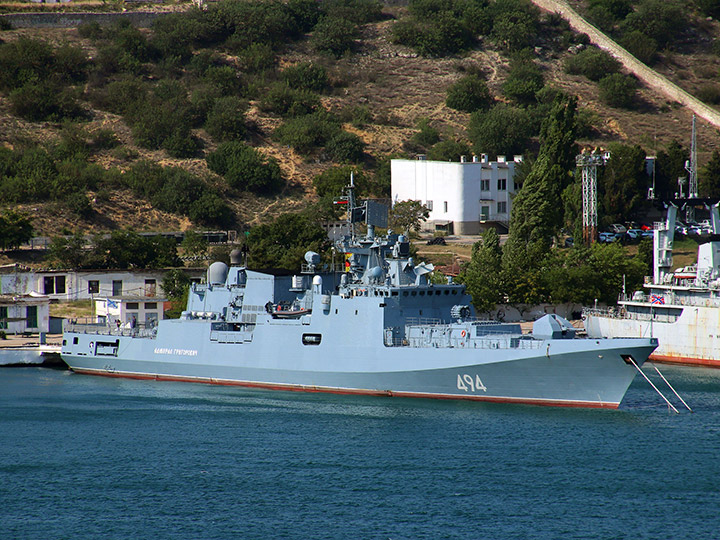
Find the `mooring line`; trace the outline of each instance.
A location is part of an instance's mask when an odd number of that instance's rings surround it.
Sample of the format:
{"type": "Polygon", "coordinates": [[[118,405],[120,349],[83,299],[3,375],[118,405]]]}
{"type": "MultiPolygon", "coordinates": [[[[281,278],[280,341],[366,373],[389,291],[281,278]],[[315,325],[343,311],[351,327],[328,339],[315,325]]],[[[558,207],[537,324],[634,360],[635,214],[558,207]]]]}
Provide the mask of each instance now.
{"type": "Polygon", "coordinates": [[[645,374],[632,357],[627,358],[632,364],[640,373],[645,379],[665,401],[668,405],[675,413],[679,414],[679,412],[672,404],[662,393],[655,385],[645,374]]]}
{"type": "Polygon", "coordinates": [[[672,386],[669,382],[660,371],[657,367],[653,365],[654,368],[663,380],[678,398],[683,404],[691,413],[694,412],[687,404],[679,394],[672,386]]]}

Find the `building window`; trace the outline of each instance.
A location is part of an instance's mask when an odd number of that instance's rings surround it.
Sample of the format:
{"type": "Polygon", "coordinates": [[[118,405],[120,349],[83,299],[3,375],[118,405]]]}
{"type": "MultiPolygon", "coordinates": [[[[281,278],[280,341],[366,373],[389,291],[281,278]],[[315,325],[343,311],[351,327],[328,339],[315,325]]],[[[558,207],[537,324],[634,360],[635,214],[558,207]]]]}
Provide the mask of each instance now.
{"type": "Polygon", "coordinates": [[[480,207],[480,221],[485,221],[489,220],[490,208],[489,206],[485,205],[484,205],[480,207]]]}
{"type": "Polygon", "coordinates": [[[498,178],[497,187],[499,192],[500,191],[506,191],[507,189],[507,179],[505,178],[498,178]]]}
{"type": "Polygon", "coordinates": [[[113,280],[112,285],[112,296],[122,296],[122,280],[113,280]]]}
{"type": "Polygon", "coordinates": [[[8,324],[7,320],[8,316],[8,307],[6,306],[0,306],[0,329],[4,330],[8,328],[8,324]]]}
{"type": "Polygon", "coordinates": [[[98,294],[99,292],[99,281],[97,280],[89,280],[88,283],[88,293],[91,294],[98,294]]]}
{"type": "Polygon", "coordinates": [[[66,291],[66,276],[45,276],[43,279],[43,290],[44,294],[64,294],[66,291]]]}
{"type": "Polygon", "coordinates": [[[31,328],[38,328],[38,306],[26,306],[26,328],[30,329],[31,328]]]}
{"type": "Polygon", "coordinates": [[[128,302],[126,306],[126,309],[129,310],[138,310],[139,308],[139,303],[137,302],[128,302]]]}
{"type": "Polygon", "coordinates": [[[480,182],[480,190],[483,191],[490,191],[490,179],[481,179],[480,182]]]}
{"type": "Polygon", "coordinates": [[[446,201],[444,201],[444,212],[447,213],[448,211],[448,202],[446,201]]]}
{"type": "Polygon", "coordinates": [[[156,280],[154,279],[146,279],[145,282],[145,296],[156,296],[156,280]]]}
{"type": "Polygon", "coordinates": [[[426,206],[428,210],[432,211],[433,209],[433,202],[432,200],[428,200],[427,202],[426,200],[426,206]]]}
{"type": "Polygon", "coordinates": [[[157,303],[155,302],[146,302],[144,307],[145,307],[146,310],[156,310],[157,308],[157,303]]]}
{"type": "Polygon", "coordinates": [[[506,214],[507,212],[507,202],[505,201],[499,201],[497,204],[497,212],[500,214],[506,214]]]}

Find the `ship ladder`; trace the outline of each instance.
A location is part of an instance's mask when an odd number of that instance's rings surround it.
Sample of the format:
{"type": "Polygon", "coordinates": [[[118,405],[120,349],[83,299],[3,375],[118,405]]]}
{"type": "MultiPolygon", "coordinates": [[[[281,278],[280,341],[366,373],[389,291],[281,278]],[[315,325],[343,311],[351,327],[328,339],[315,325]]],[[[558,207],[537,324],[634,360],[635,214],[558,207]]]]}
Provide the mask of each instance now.
{"type": "Polygon", "coordinates": [[[675,413],[679,414],[679,412],[672,404],[662,393],[657,387],[646,375],[631,356],[629,355],[624,359],[630,362],[652,387],[663,399],[667,403],[668,407],[672,409],[675,413]]]}

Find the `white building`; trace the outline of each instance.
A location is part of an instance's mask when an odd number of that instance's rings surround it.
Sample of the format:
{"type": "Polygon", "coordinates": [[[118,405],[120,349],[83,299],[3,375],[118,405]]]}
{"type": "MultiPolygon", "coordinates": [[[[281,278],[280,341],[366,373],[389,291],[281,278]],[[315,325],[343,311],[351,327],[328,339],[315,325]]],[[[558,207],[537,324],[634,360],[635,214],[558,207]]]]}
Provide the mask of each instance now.
{"type": "Polygon", "coordinates": [[[515,156],[514,160],[508,162],[504,156],[498,156],[497,161],[490,161],[484,153],[481,157],[475,156],[469,161],[463,157],[460,162],[429,161],[420,156],[415,160],[395,159],[391,161],[392,203],[407,200],[416,200],[426,205],[431,212],[424,226],[426,230],[441,230],[456,234],[477,234],[492,227],[501,232],[508,232],[512,197],[515,191],[514,178],[516,164],[522,160],[522,156],[515,156]]]}
{"type": "Polygon", "coordinates": [[[34,295],[0,295],[0,329],[7,334],[48,333],[49,329],[49,309],[50,299],[44,296],[34,295]]]}
{"type": "MultiPolygon", "coordinates": [[[[44,295],[54,301],[70,301],[92,299],[98,297],[119,296],[155,296],[164,294],[161,287],[162,279],[166,271],[160,270],[33,270],[17,265],[8,265],[0,268],[0,294],[37,294],[44,295]]],[[[190,276],[192,281],[200,281],[204,275],[205,270],[187,268],[183,270],[190,276]]]]}

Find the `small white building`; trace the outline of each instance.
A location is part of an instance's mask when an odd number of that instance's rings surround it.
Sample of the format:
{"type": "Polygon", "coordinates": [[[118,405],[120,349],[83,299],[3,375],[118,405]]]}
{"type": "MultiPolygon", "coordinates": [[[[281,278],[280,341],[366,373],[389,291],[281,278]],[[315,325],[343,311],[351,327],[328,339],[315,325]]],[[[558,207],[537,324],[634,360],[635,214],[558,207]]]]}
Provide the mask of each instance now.
{"type": "MultiPolygon", "coordinates": [[[[8,265],[0,268],[0,294],[36,294],[45,295],[53,301],[71,301],[93,299],[99,297],[118,296],[155,296],[164,294],[161,285],[166,270],[51,270],[34,270],[18,265],[8,265]]],[[[198,268],[183,268],[192,281],[201,281],[206,269],[198,268]]]]}
{"type": "Polygon", "coordinates": [[[0,295],[0,329],[7,334],[48,333],[50,317],[49,311],[50,299],[44,296],[34,295],[0,295]]]}
{"type": "Polygon", "coordinates": [[[95,323],[109,325],[110,327],[119,326],[126,328],[154,328],[163,317],[166,298],[142,296],[110,296],[106,297],[95,298],[95,323]]]}
{"type": "Polygon", "coordinates": [[[416,200],[426,205],[431,212],[424,226],[424,230],[439,230],[454,234],[474,235],[493,227],[500,232],[508,232],[512,198],[515,192],[514,177],[516,164],[522,161],[522,156],[517,156],[510,162],[503,156],[498,156],[496,161],[489,161],[488,156],[484,154],[468,160],[463,156],[460,162],[429,161],[420,156],[416,160],[398,159],[391,160],[392,203],[407,200],[416,200]]]}

